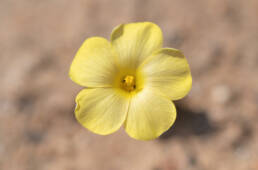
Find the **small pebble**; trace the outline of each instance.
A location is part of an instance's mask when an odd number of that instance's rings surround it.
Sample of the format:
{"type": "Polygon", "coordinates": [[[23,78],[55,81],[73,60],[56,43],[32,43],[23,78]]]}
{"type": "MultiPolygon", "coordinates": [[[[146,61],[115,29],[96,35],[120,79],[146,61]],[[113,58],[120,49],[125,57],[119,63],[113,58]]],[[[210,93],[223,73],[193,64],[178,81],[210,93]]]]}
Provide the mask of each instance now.
{"type": "Polygon", "coordinates": [[[212,90],[211,95],[213,100],[218,103],[223,104],[227,103],[229,100],[231,96],[231,92],[229,87],[225,85],[219,85],[217,86],[212,90]]]}

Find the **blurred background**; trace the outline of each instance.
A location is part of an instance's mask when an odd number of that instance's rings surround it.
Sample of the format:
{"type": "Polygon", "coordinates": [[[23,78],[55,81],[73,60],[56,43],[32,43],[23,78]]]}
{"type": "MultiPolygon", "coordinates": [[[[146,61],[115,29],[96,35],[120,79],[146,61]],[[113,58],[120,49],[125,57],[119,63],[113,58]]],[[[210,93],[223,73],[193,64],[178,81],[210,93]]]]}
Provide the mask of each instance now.
{"type": "Polygon", "coordinates": [[[159,0],[79,0],[75,1],[67,0],[0,0],[0,170],[230,170],[258,170],[258,164],[258,67],[258,0],[159,0]],[[158,139],[146,142],[139,141],[129,138],[123,129],[109,136],[98,136],[86,130],[76,122],[73,112],[75,106],[74,99],[81,88],[70,80],[68,76],[69,67],[77,50],[85,39],[92,36],[102,36],[108,38],[113,28],[118,24],[137,21],[152,21],[159,25],[164,33],[164,46],[177,48],[183,51],[189,62],[192,71],[193,81],[193,86],[189,95],[177,103],[178,117],[174,126],[158,139]]]}

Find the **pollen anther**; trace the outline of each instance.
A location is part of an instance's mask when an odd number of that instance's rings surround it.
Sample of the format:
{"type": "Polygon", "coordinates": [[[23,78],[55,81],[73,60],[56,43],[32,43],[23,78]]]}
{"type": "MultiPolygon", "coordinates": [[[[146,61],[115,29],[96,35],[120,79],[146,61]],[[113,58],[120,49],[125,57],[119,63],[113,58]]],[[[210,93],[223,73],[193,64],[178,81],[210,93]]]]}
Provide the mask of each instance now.
{"type": "Polygon", "coordinates": [[[134,90],[136,87],[135,80],[134,76],[128,75],[126,76],[122,79],[121,85],[123,89],[130,92],[134,90]]]}

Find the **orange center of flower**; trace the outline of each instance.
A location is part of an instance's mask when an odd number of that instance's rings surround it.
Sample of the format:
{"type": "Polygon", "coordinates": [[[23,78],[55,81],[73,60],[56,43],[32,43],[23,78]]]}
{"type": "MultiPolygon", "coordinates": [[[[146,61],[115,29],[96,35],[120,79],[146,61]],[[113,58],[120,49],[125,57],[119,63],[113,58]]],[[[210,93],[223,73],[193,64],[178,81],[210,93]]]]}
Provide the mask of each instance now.
{"type": "Polygon", "coordinates": [[[133,91],[136,87],[135,80],[134,76],[128,75],[126,76],[122,79],[121,86],[123,89],[129,92],[133,91]]]}

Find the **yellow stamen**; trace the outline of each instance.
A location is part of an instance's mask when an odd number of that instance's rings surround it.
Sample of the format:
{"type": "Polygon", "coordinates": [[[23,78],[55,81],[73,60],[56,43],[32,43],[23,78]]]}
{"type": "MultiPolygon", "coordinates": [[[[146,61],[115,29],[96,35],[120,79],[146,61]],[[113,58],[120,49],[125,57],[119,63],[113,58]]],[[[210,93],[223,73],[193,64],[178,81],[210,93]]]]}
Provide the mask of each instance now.
{"type": "Polygon", "coordinates": [[[121,85],[123,89],[130,92],[134,90],[136,87],[135,83],[135,79],[134,76],[128,75],[124,77],[122,81],[122,84],[121,85]]]}

